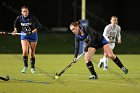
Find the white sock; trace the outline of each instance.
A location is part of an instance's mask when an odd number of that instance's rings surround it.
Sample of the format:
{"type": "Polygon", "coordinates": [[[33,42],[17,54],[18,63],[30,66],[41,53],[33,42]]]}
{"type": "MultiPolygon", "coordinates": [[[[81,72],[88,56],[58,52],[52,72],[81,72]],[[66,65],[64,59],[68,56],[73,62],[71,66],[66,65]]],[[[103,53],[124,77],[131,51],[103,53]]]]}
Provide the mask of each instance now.
{"type": "Polygon", "coordinates": [[[103,58],[100,58],[100,63],[99,61],[98,67],[101,68],[102,67],[101,64],[105,63],[103,62],[103,58]]]}
{"type": "Polygon", "coordinates": [[[108,58],[107,57],[103,57],[104,67],[104,69],[107,65],[108,68],[108,58]]]}
{"type": "Polygon", "coordinates": [[[103,58],[100,58],[100,63],[105,61],[103,59],[103,58]]]}

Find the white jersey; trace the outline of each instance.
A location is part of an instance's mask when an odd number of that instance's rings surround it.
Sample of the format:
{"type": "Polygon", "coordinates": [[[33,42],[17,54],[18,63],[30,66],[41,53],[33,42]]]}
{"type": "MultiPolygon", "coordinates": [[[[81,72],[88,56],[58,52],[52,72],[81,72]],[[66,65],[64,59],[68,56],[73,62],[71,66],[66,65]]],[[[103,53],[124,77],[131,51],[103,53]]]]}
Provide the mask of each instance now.
{"type": "Polygon", "coordinates": [[[112,26],[112,24],[110,24],[106,26],[104,30],[103,35],[107,41],[114,42],[115,44],[116,41],[116,37],[118,41],[121,41],[121,33],[120,35],[121,27],[120,26],[116,24],[115,26],[112,26]]]}

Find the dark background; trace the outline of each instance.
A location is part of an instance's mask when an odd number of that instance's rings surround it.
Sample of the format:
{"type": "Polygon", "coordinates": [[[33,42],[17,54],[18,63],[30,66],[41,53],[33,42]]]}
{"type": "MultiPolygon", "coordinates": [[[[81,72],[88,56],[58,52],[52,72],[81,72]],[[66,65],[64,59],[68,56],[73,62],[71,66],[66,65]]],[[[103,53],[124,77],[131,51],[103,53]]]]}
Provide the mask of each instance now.
{"type": "MultiPolygon", "coordinates": [[[[0,3],[0,29],[5,30],[11,30],[12,26],[13,26],[13,22],[17,15],[17,11],[21,12],[20,11],[20,7],[24,5],[28,5],[30,9],[30,13],[34,14],[40,22],[40,23],[46,27],[50,28],[55,27],[60,27],[60,26],[64,27],[68,27],[70,22],[74,20],[79,20],[81,17],[81,0],[1,0],[0,3]]],[[[86,0],[87,2],[87,11],[86,9],[87,14],[87,18],[92,26],[96,29],[100,29],[102,30],[106,24],[110,21],[110,17],[113,15],[116,15],[119,19],[119,24],[122,28],[124,30],[133,30],[138,31],[140,28],[139,24],[140,20],[140,1],[138,0],[86,0]]]]}
{"type": "MultiPolygon", "coordinates": [[[[61,30],[57,31],[59,32],[55,32],[51,29],[57,27],[64,27],[69,28],[69,23],[70,24],[73,21],[82,19],[81,18],[81,0],[0,0],[0,31],[13,31],[13,23],[17,15],[20,15],[20,10],[21,6],[25,5],[29,6],[31,14],[35,15],[42,25],[42,29],[39,32],[39,39],[36,52],[39,53],[73,53],[74,49],[74,36],[70,31],[68,28],[68,32],[61,32],[61,30]]],[[[119,19],[119,25],[121,26],[122,30],[121,34],[122,36],[122,44],[118,45],[117,43],[114,51],[115,53],[138,54],[140,53],[140,48],[139,50],[140,42],[140,31],[139,33],[140,25],[139,26],[140,18],[140,0],[90,0],[86,0],[87,4],[85,5],[87,6],[86,13],[86,17],[89,21],[90,26],[91,26],[98,31],[102,33],[105,26],[110,23],[110,17],[114,15],[118,17],[119,19]]],[[[23,52],[21,50],[19,36],[4,35],[0,35],[0,53],[19,53],[23,52]]],[[[101,50],[99,50],[95,53],[101,53],[101,50]]]]}

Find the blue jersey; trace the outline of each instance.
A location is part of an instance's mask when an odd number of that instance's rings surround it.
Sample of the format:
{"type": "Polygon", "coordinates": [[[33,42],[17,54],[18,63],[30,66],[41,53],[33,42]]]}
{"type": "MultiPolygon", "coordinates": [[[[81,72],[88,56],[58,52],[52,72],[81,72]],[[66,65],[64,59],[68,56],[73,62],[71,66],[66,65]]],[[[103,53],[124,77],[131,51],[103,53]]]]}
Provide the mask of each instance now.
{"type": "MultiPolygon", "coordinates": [[[[39,29],[40,25],[40,24],[36,18],[32,15],[28,15],[28,17],[25,17],[21,15],[17,17],[14,23],[14,27],[18,29],[18,32],[20,29],[21,33],[25,33],[30,32],[34,29],[39,29]]],[[[36,31],[35,33],[33,33],[30,35],[29,36],[21,35],[21,39],[20,37],[21,40],[25,40],[25,39],[31,42],[36,42],[38,39],[38,35],[36,31]]]]}
{"type": "Polygon", "coordinates": [[[77,34],[76,37],[78,40],[83,41],[86,39],[87,39],[88,35],[84,28],[81,26],[80,29],[81,27],[81,31],[85,34],[81,36],[82,35],[77,34]]]}

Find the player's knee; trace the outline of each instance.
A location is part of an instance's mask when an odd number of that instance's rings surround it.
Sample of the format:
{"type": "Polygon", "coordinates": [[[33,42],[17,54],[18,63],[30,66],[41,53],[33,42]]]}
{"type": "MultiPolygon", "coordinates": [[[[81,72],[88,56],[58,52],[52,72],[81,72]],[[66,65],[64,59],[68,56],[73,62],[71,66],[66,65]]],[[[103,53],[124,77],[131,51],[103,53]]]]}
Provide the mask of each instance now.
{"type": "Polygon", "coordinates": [[[22,52],[23,56],[28,56],[28,52],[24,51],[23,50],[23,54],[22,52]]]}
{"type": "Polygon", "coordinates": [[[116,56],[112,54],[108,54],[107,57],[113,60],[115,57],[116,56]]]}
{"type": "Polygon", "coordinates": [[[30,56],[30,58],[34,58],[35,57],[34,53],[31,53],[30,56]]]}
{"type": "Polygon", "coordinates": [[[84,55],[84,59],[87,64],[90,60],[90,56],[86,55],[85,57],[84,55]]]}

